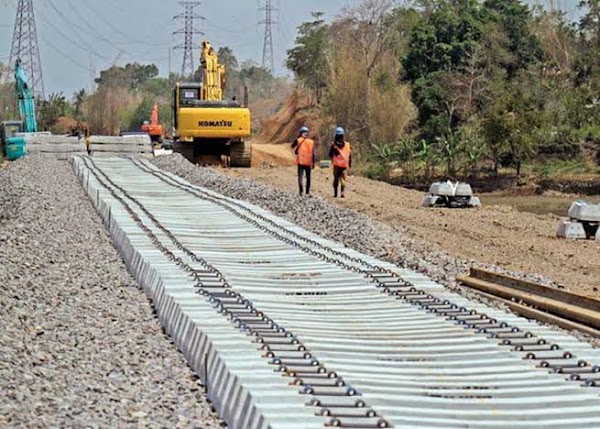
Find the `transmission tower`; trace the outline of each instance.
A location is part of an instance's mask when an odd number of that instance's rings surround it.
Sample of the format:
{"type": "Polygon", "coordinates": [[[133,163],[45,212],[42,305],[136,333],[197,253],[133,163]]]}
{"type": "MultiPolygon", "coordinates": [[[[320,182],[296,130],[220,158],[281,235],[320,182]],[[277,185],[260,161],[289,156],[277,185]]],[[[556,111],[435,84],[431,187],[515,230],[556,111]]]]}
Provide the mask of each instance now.
{"type": "Polygon", "coordinates": [[[273,25],[277,23],[273,19],[273,12],[278,10],[272,6],[272,0],[265,0],[264,7],[260,8],[260,10],[265,12],[265,19],[259,23],[265,25],[265,29],[263,51],[262,66],[273,73],[274,69],[274,54],[272,30],[273,25]]]}
{"type": "MultiPolygon", "coordinates": [[[[33,0],[19,0],[18,3],[8,67],[13,68],[17,60],[21,59],[21,63],[27,77],[30,87],[37,98],[45,98],[41,64],[35,20],[34,13],[33,0]]],[[[9,77],[12,74],[8,73],[9,77]]]]}
{"type": "Polygon", "coordinates": [[[184,43],[175,47],[175,49],[182,50],[184,51],[182,66],[182,76],[191,76],[195,73],[194,56],[194,42],[193,44],[194,34],[205,34],[197,28],[195,24],[196,20],[203,20],[203,17],[195,13],[195,9],[200,5],[200,1],[184,1],[179,2],[184,8],[184,12],[181,14],[174,17],[175,20],[180,20],[184,22],[184,27],[174,32],[173,34],[184,34],[184,43]]]}

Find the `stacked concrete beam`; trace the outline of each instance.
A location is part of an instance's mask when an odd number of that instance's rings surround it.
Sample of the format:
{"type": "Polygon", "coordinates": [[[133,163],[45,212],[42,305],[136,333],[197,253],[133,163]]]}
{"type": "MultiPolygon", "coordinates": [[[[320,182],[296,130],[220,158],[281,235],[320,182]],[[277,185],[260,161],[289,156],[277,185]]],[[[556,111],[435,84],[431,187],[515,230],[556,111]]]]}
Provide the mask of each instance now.
{"type": "Polygon", "coordinates": [[[594,239],[600,242],[600,204],[590,204],[584,201],[580,200],[573,203],[570,207],[568,213],[569,219],[561,221],[558,226],[557,233],[557,237],[574,240],[585,239],[594,239]]]}
{"type": "Polygon", "coordinates": [[[43,154],[58,159],[67,159],[71,156],[77,154],[87,154],[87,149],[84,140],[76,137],[72,137],[53,135],[49,133],[30,133],[25,135],[26,150],[27,154],[43,154]]]}
{"type": "Polygon", "coordinates": [[[100,136],[96,135],[90,137],[89,153],[94,157],[112,157],[120,154],[137,155],[152,157],[153,153],[152,143],[149,136],[145,135],[127,136],[118,137],[112,136],[100,136]]]}

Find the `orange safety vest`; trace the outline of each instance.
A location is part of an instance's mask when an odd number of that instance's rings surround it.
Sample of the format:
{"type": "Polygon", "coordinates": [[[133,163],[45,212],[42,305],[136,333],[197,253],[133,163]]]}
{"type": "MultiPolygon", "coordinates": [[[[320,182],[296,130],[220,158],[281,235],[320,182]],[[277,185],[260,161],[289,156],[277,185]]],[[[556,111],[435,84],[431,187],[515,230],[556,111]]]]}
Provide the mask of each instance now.
{"type": "Polygon", "coordinates": [[[334,146],[337,151],[333,158],[333,166],[341,168],[349,168],[349,163],[351,152],[351,145],[349,142],[345,142],[344,146],[341,148],[334,144],[334,146]]]}
{"type": "Polygon", "coordinates": [[[300,140],[296,151],[297,152],[296,161],[297,165],[308,166],[312,166],[314,159],[314,140],[306,138],[307,139],[300,140]]]}

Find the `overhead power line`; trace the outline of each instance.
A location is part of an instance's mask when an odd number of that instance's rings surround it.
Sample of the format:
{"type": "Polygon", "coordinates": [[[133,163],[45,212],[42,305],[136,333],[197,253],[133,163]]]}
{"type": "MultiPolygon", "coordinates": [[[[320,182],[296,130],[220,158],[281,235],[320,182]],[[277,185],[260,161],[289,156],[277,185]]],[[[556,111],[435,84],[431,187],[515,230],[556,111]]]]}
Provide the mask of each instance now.
{"type": "MultiPolygon", "coordinates": [[[[70,43],[75,46],[91,54],[108,62],[110,62],[109,58],[99,53],[94,49],[87,43],[81,38],[81,42],[77,41],[70,37],[62,31],[59,27],[55,25],[50,21],[46,19],[41,14],[41,19],[45,24],[49,25],[52,29],[70,43]]],[[[43,39],[46,41],[48,39],[43,39]]]]}
{"type": "Polygon", "coordinates": [[[49,46],[61,56],[66,60],[77,67],[90,72],[91,68],[90,67],[83,65],[72,58],[72,55],[67,54],[51,42],[47,38],[43,37],[42,38],[43,43],[49,46]]]}
{"type": "Polygon", "coordinates": [[[127,52],[121,48],[117,46],[110,40],[103,36],[100,32],[94,31],[92,27],[88,25],[87,21],[81,21],[86,25],[81,25],[69,19],[60,9],[56,7],[52,0],[48,0],[47,3],[54,12],[64,21],[71,27],[91,36],[96,40],[100,40],[117,51],[125,53],[127,52]]]}
{"type": "Polygon", "coordinates": [[[184,12],[174,17],[175,20],[182,20],[184,23],[184,27],[174,32],[173,34],[184,34],[184,43],[175,47],[175,49],[182,50],[184,51],[182,66],[182,76],[189,76],[193,75],[195,71],[194,60],[194,46],[193,39],[195,34],[205,34],[195,26],[196,20],[203,20],[205,18],[195,13],[195,9],[200,5],[200,1],[183,1],[178,3],[184,7],[184,12]]]}
{"type": "Polygon", "coordinates": [[[265,25],[264,41],[263,48],[262,66],[267,69],[273,74],[274,69],[274,60],[273,37],[272,26],[277,23],[273,19],[273,13],[278,10],[273,5],[271,0],[265,0],[264,6],[260,10],[265,12],[265,19],[259,23],[265,25]]]}
{"type": "Polygon", "coordinates": [[[17,9],[10,54],[9,64],[12,68],[17,61],[21,61],[22,66],[25,73],[29,80],[30,87],[35,96],[41,98],[45,98],[42,70],[39,49],[33,2],[33,0],[19,0],[17,9]]]}

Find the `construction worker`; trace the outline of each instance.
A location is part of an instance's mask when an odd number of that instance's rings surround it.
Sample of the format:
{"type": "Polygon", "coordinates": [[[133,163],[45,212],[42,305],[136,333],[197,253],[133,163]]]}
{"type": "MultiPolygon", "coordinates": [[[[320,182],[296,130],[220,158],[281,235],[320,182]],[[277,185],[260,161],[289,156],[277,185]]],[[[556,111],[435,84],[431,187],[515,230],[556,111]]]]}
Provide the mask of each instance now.
{"type": "Polygon", "coordinates": [[[296,162],[298,170],[298,178],[299,194],[303,196],[303,178],[306,174],[306,195],[310,195],[311,181],[311,170],[314,169],[315,163],[315,145],[314,140],[308,138],[309,128],[305,126],[302,126],[299,131],[299,135],[292,144],[292,149],[294,149],[296,156],[296,162]]]}
{"type": "Polygon", "coordinates": [[[337,127],[335,131],[335,139],[330,148],[329,155],[333,162],[333,166],[334,180],[333,184],[334,190],[334,198],[338,196],[338,187],[340,187],[341,192],[339,197],[346,198],[344,193],[346,187],[347,173],[350,172],[352,165],[352,153],[351,144],[345,140],[345,130],[341,127],[337,127]]]}

